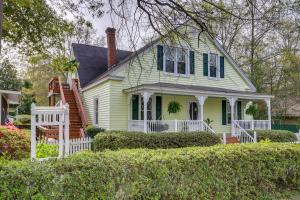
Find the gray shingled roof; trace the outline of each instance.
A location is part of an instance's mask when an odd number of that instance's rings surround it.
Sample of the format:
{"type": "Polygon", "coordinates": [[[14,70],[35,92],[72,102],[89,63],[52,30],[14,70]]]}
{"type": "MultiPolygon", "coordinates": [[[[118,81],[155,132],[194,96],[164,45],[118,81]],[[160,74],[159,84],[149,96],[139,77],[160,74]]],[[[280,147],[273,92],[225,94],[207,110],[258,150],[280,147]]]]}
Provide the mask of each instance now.
{"type": "MultiPolygon", "coordinates": [[[[80,63],[78,71],[79,78],[81,86],[82,87],[84,87],[88,85],[95,79],[106,72],[107,72],[108,67],[107,66],[107,48],[94,46],[83,44],[79,44],[73,43],[72,46],[73,51],[76,61],[80,63]]],[[[132,52],[128,51],[121,50],[117,50],[116,59],[117,63],[129,56],[132,52]]]]}

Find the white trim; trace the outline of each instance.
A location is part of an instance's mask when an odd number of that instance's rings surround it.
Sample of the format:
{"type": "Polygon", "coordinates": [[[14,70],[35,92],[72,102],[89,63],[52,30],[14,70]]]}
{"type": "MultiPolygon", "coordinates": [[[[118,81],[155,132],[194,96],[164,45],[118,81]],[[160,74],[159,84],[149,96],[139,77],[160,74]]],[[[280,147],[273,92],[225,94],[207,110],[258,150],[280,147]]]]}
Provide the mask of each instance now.
{"type": "Polygon", "coordinates": [[[198,90],[182,89],[176,89],[167,87],[151,86],[146,86],[140,85],[136,87],[123,90],[124,92],[133,93],[137,93],[137,91],[150,91],[154,93],[174,94],[181,95],[201,95],[213,97],[234,97],[238,96],[239,98],[252,100],[256,99],[259,100],[263,100],[266,98],[272,98],[275,96],[269,95],[260,94],[256,94],[230,93],[225,92],[205,91],[198,90]]]}
{"type": "Polygon", "coordinates": [[[87,86],[81,89],[83,90],[80,91],[85,91],[94,87],[95,87],[100,84],[106,81],[111,80],[117,80],[121,81],[125,78],[120,76],[115,76],[109,75],[101,79],[100,80],[88,85],[89,86],[87,86]]]}

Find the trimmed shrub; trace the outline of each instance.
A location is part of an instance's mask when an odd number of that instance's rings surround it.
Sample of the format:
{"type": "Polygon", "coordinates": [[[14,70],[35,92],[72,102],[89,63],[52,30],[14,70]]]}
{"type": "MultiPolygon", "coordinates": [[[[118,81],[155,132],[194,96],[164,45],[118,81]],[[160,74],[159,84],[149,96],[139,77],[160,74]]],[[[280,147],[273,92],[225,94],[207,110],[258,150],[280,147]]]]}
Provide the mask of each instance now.
{"type": "Polygon", "coordinates": [[[1,127],[0,128],[0,158],[1,156],[7,159],[22,159],[28,157],[29,157],[30,149],[30,140],[29,135],[24,132],[24,131],[17,129],[13,130],[3,126],[1,127]]]}
{"type": "Polygon", "coordinates": [[[290,144],[264,143],[262,144],[220,145],[209,147],[192,147],[179,149],[151,150],[140,149],[76,154],[65,159],[50,161],[43,163],[26,161],[13,161],[0,165],[0,199],[125,199],[162,199],[166,200],[173,199],[229,200],[234,199],[276,199],[280,193],[300,188],[300,145],[290,144]]]}
{"type": "Polygon", "coordinates": [[[108,132],[101,134],[96,135],[93,141],[93,146],[95,151],[101,151],[107,149],[115,150],[120,149],[126,148],[130,149],[135,148],[147,148],[151,149],[166,148],[175,148],[197,146],[209,146],[221,143],[219,136],[210,133],[204,132],[175,133],[146,133],[148,134],[137,132],[117,132],[111,131],[113,132],[108,132]]]}
{"type": "MultiPolygon", "coordinates": [[[[255,130],[257,134],[257,140],[258,142],[264,140],[269,140],[273,142],[292,142],[297,141],[297,138],[295,134],[289,131],[283,130],[255,130]]],[[[247,131],[252,135],[253,135],[254,131],[247,131]]]]}
{"type": "Polygon", "coordinates": [[[99,132],[103,132],[106,130],[103,128],[93,126],[89,125],[91,126],[88,126],[85,130],[86,133],[89,137],[94,138],[96,134],[101,133],[99,132]]]}

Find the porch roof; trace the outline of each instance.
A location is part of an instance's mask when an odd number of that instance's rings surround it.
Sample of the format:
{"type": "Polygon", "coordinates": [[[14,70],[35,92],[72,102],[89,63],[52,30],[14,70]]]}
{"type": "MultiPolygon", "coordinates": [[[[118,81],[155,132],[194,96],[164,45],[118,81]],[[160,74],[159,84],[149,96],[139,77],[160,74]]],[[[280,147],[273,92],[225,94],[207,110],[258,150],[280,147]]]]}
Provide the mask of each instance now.
{"type": "Polygon", "coordinates": [[[241,91],[229,89],[213,87],[190,85],[177,84],[169,83],[157,82],[159,83],[149,84],[144,84],[126,89],[124,89],[124,92],[129,93],[154,92],[153,93],[175,94],[180,95],[201,95],[211,97],[235,97],[247,99],[260,99],[273,98],[274,96],[266,94],[259,93],[248,91],[241,91]]]}
{"type": "Polygon", "coordinates": [[[19,104],[19,99],[21,95],[21,92],[17,91],[4,90],[0,90],[0,94],[7,100],[7,103],[12,104],[19,104]]]}

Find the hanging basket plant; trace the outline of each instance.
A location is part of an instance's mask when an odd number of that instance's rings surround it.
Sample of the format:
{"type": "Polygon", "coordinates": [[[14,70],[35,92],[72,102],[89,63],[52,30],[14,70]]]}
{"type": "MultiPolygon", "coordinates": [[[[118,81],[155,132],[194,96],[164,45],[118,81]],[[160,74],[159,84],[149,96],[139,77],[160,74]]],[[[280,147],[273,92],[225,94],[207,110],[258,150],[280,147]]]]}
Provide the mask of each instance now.
{"type": "Polygon", "coordinates": [[[172,102],[169,102],[168,106],[168,110],[169,114],[174,113],[180,112],[181,108],[181,104],[175,101],[170,101],[172,102]]]}

